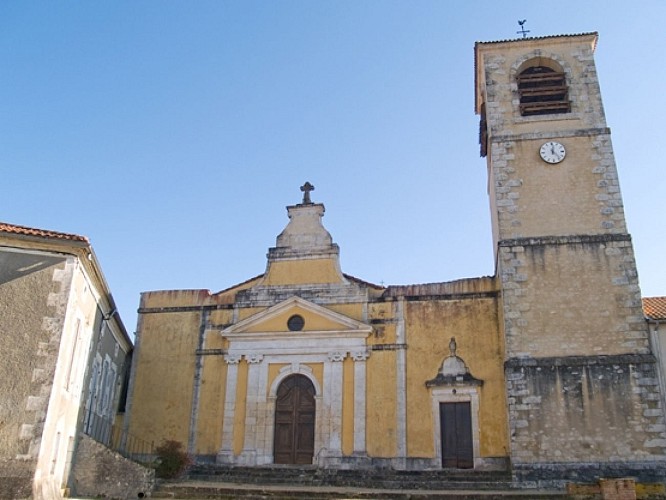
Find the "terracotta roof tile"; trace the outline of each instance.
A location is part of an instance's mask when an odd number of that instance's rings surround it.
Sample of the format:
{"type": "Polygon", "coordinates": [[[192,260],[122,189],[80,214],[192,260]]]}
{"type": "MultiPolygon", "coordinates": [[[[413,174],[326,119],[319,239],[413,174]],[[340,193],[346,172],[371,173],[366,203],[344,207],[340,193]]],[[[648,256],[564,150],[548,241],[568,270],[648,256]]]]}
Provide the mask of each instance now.
{"type": "Polygon", "coordinates": [[[657,320],[666,320],[666,297],[646,297],[642,299],[643,309],[645,316],[650,319],[657,320]]]}
{"type": "Polygon", "coordinates": [[[62,240],[66,240],[89,243],[88,237],[72,234],[64,233],[48,230],[33,228],[0,222],[0,233],[13,234],[25,236],[48,238],[62,240]]]}
{"type": "Polygon", "coordinates": [[[497,44],[509,42],[521,42],[539,40],[545,40],[559,38],[572,38],[591,35],[598,37],[598,32],[593,31],[591,32],[585,32],[569,34],[550,35],[529,37],[524,38],[520,37],[514,37],[516,38],[498,40],[488,41],[479,41],[475,42],[475,45],[484,45],[497,44]]]}
{"type": "Polygon", "coordinates": [[[351,281],[361,285],[366,286],[377,289],[385,289],[386,287],[369,282],[348,274],[344,273],[343,272],[343,276],[347,279],[351,281]]]}
{"type": "Polygon", "coordinates": [[[237,288],[247,284],[264,276],[264,273],[263,273],[253,277],[243,281],[244,282],[237,283],[218,292],[215,292],[214,295],[220,295],[232,290],[235,288],[237,288]]]}

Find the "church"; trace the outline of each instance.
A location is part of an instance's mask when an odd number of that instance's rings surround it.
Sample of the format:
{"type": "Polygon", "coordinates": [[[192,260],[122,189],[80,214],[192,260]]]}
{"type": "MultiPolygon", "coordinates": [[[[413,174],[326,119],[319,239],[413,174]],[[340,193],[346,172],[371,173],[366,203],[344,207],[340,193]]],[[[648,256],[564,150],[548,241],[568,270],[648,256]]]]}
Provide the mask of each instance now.
{"type": "Polygon", "coordinates": [[[305,183],[287,210],[287,223],[268,252],[265,273],[214,294],[207,290],[175,290],[144,292],[141,300],[123,430],[149,441],[178,440],[198,462],[230,465],[310,464],[323,468],[353,468],[510,470],[517,482],[593,481],[601,477],[625,477],[663,481],[666,468],[666,434],[659,366],[644,316],[631,238],[627,230],[610,133],[606,123],[594,59],[597,33],[478,43],[475,47],[475,107],[480,119],[480,155],[486,158],[495,262],[495,275],[416,285],[381,286],[344,273],[339,263],[340,249],[324,226],[325,205],[317,201],[311,184],[305,183]]]}

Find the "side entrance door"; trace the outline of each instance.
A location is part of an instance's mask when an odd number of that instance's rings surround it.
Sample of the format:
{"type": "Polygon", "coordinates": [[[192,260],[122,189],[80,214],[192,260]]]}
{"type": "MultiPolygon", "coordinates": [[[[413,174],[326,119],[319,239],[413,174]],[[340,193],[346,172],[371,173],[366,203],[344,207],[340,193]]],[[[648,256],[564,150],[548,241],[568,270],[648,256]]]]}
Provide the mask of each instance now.
{"type": "Polygon", "coordinates": [[[302,375],[292,375],[284,380],[278,388],[276,400],[274,437],[274,464],[312,464],[314,449],[315,417],[315,388],[308,378],[302,375]]]}
{"type": "Polygon", "coordinates": [[[470,402],[456,402],[454,403],[440,403],[440,421],[442,456],[442,468],[473,468],[473,448],[470,402]]]}

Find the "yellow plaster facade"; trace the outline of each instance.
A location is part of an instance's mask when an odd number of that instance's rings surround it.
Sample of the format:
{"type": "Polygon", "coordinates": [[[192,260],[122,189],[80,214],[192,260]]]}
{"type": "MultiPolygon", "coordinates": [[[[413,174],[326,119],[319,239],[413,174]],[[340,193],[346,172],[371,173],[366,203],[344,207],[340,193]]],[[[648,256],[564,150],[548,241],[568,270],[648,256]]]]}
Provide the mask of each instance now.
{"type": "Polygon", "coordinates": [[[299,261],[289,261],[276,263],[271,266],[263,283],[267,286],[291,285],[300,283],[307,284],[314,284],[337,283],[341,281],[341,277],[336,265],[332,259],[314,259],[301,262],[299,261]]]}
{"type": "Polygon", "coordinates": [[[140,401],[127,420],[128,432],[154,440],[173,439],[186,443],[190,453],[223,463],[268,464],[275,459],[278,390],[289,377],[305,377],[317,389],[311,461],[325,465],[360,464],[379,459],[389,464],[412,462],[418,466],[441,466],[441,451],[433,430],[440,423],[433,411],[433,394],[425,383],[435,377],[448,354],[449,337],[456,337],[472,373],[485,381],[479,392],[478,420],[483,428],[474,438],[478,443],[475,464],[479,467],[501,467],[506,464],[508,447],[505,418],[497,418],[498,408],[505,413],[496,283],[489,277],[442,284],[384,288],[340,273],[337,248],[318,219],[324,214],[322,205],[304,204],[287,208],[298,213],[301,234],[287,226],[291,241],[310,241],[304,246],[270,249],[266,275],[217,294],[197,290],[149,292],[142,296],[132,400],[140,401]],[[310,258],[313,252],[322,258],[310,258]]]}

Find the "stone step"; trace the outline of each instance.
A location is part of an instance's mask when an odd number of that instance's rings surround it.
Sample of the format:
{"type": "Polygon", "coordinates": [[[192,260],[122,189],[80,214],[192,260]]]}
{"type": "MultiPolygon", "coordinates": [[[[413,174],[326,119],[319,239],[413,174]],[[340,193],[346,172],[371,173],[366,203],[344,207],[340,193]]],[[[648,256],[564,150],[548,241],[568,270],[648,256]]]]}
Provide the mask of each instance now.
{"type": "Polygon", "coordinates": [[[226,483],[186,480],[178,483],[161,483],[152,495],[153,498],[188,499],[214,498],[219,499],[236,499],[234,498],[279,500],[294,499],[385,499],[406,500],[443,498],[449,500],[470,500],[474,499],[495,500],[519,499],[524,500],[547,500],[567,497],[564,493],[559,491],[537,490],[480,490],[476,489],[460,490],[445,489],[441,490],[427,489],[383,489],[337,486],[269,485],[226,483]]]}
{"type": "Polygon", "coordinates": [[[527,499],[566,498],[565,493],[558,491],[515,489],[510,473],[505,471],[451,470],[444,469],[424,471],[417,471],[382,469],[321,469],[314,466],[267,466],[251,467],[223,466],[215,464],[198,464],[190,470],[186,479],[178,482],[162,482],[152,496],[156,498],[188,499],[197,498],[295,499],[299,498],[324,499],[384,498],[399,499],[441,498],[452,499],[510,499],[514,498],[527,499]]]}
{"type": "Polygon", "coordinates": [[[189,479],[203,481],[218,481],[248,484],[292,484],[326,486],[342,486],[402,489],[461,489],[465,488],[480,489],[510,489],[512,485],[511,474],[505,471],[442,470],[424,471],[412,471],[380,469],[360,470],[319,469],[315,467],[274,466],[254,467],[234,467],[214,465],[197,465],[188,474],[189,479]]]}
{"type": "MultiPolygon", "coordinates": [[[[519,483],[513,482],[511,473],[506,471],[452,470],[443,469],[418,471],[383,469],[321,469],[314,466],[283,466],[275,465],[248,467],[208,464],[197,464],[189,471],[189,477],[179,481],[161,481],[152,496],[156,498],[187,499],[207,498],[282,499],[318,498],[337,499],[394,498],[399,499],[432,499],[436,498],[453,499],[508,499],[597,498],[601,496],[599,485],[573,484],[570,497],[561,489],[537,489],[536,483],[519,483]]],[[[663,484],[659,483],[642,484],[642,493],[637,498],[666,498],[663,484]]]]}
{"type": "Polygon", "coordinates": [[[208,477],[201,477],[191,480],[196,481],[213,483],[221,481],[228,482],[237,482],[241,484],[251,484],[259,486],[272,485],[276,486],[293,485],[305,486],[374,488],[393,489],[399,490],[404,489],[416,489],[459,490],[463,489],[482,490],[512,490],[511,485],[503,482],[459,481],[448,482],[444,481],[435,482],[433,481],[427,482],[392,480],[368,480],[364,481],[360,479],[348,480],[302,482],[304,481],[291,481],[287,478],[283,479],[274,479],[261,481],[254,478],[249,478],[244,481],[240,478],[234,478],[234,480],[208,477]]]}

